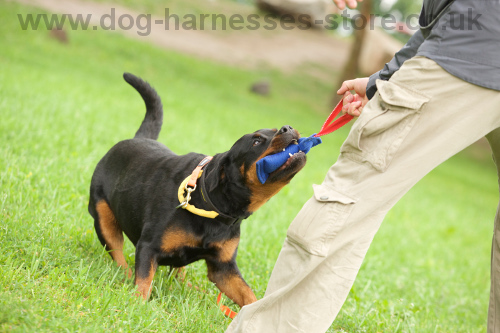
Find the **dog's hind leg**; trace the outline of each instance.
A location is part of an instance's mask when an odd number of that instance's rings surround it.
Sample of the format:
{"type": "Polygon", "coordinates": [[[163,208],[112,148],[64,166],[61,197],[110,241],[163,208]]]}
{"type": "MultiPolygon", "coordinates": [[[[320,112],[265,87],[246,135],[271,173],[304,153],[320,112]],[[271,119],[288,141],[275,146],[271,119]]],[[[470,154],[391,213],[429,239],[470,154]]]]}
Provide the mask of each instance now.
{"type": "Polygon", "coordinates": [[[95,218],[94,226],[99,239],[108,252],[116,263],[127,270],[127,274],[129,278],[132,276],[132,271],[129,269],[123,253],[123,249],[124,239],[122,231],[118,224],[114,215],[108,204],[105,200],[100,200],[96,205],[97,216],[95,218]]]}
{"type": "Polygon", "coordinates": [[[235,261],[223,262],[211,261],[207,260],[208,277],[218,288],[222,292],[241,307],[257,301],[256,297],[251,289],[244,280],[241,275],[235,261]]]}

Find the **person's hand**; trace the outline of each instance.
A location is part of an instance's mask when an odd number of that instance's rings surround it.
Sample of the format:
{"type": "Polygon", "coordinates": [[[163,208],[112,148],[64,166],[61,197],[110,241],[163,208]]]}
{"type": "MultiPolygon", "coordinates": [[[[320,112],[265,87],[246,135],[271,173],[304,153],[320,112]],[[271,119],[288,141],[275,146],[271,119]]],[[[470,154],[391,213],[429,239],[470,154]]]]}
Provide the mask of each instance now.
{"type": "Polygon", "coordinates": [[[360,116],[363,108],[366,104],[368,102],[368,98],[366,96],[366,90],[369,78],[365,77],[366,78],[358,78],[353,80],[343,81],[341,88],[337,92],[338,95],[343,95],[343,106],[342,110],[343,114],[349,114],[356,117],[360,116]],[[355,91],[354,95],[350,92],[355,91]]]}
{"type": "Polygon", "coordinates": [[[346,9],[345,8],[347,2],[347,6],[352,9],[357,7],[357,2],[361,2],[364,0],[333,0],[333,1],[340,10],[346,9]]]}

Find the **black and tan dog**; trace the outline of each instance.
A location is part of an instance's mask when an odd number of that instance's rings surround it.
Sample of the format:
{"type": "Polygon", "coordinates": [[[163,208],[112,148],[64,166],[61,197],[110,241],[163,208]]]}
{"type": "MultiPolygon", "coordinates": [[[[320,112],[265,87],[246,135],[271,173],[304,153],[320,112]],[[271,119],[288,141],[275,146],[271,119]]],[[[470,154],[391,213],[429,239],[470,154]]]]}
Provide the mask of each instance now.
{"type": "Polygon", "coordinates": [[[194,153],[178,156],[156,140],[161,129],[163,114],[161,99],[149,84],[130,74],[125,74],[124,79],[142,95],[147,109],[145,117],[134,138],[117,143],[99,162],[93,174],[90,189],[89,211],[95,221],[95,228],[100,241],[119,266],[128,267],[123,254],[124,232],[136,247],[135,264],[135,282],[144,300],[149,297],[152,280],[158,265],[181,267],[201,259],[205,259],[208,270],[208,277],[219,289],[241,307],[256,301],[256,297],[241,276],[235,260],[239,242],[241,221],[248,217],[287,184],[306,163],[305,154],[300,152],[294,155],[279,169],[273,172],[264,185],[259,182],[256,175],[256,162],[265,156],[279,152],[299,138],[298,132],[288,125],[278,129],[264,129],[243,136],[226,152],[215,155],[210,162],[203,154],[194,153]],[[198,185],[185,185],[196,168],[193,179],[198,185]],[[202,167],[201,177],[196,176],[202,167]]]}

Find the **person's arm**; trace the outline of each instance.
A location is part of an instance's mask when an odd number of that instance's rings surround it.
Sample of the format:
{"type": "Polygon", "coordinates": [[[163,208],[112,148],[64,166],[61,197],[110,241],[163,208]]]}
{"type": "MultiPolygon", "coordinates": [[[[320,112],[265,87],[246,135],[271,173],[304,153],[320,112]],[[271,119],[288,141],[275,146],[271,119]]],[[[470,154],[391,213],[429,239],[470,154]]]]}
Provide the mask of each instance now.
{"type": "Polygon", "coordinates": [[[394,73],[400,68],[405,61],[415,56],[420,46],[424,41],[424,37],[420,28],[409,40],[405,46],[399,51],[395,55],[391,61],[386,64],[384,68],[380,71],[370,76],[367,86],[366,93],[367,98],[370,99],[373,97],[377,90],[376,83],[375,85],[377,79],[385,80],[389,80],[394,73]]]}
{"type": "Polygon", "coordinates": [[[364,106],[375,94],[377,90],[376,83],[376,79],[388,80],[403,64],[407,60],[413,57],[424,40],[421,29],[414,34],[403,48],[397,52],[391,61],[385,65],[383,69],[367,78],[361,78],[345,81],[337,92],[338,95],[343,95],[343,107],[342,112],[357,117],[360,115],[364,106]],[[351,90],[355,92],[355,95],[351,94],[351,90]]]}

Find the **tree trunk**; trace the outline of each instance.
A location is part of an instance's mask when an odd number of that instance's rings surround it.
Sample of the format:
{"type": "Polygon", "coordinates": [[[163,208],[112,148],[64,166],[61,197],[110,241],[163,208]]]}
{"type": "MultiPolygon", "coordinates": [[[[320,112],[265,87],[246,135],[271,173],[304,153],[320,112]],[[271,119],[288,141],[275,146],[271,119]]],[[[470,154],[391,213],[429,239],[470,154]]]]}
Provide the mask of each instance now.
{"type": "Polygon", "coordinates": [[[372,11],[372,0],[365,0],[361,3],[360,14],[362,16],[358,16],[354,22],[352,22],[354,31],[354,40],[351,47],[351,51],[347,62],[342,73],[339,78],[332,100],[332,105],[334,106],[341,100],[342,96],[337,95],[336,92],[341,86],[344,81],[357,78],[359,71],[359,60],[365,36],[365,30],[370,28],[370,15],[372,11]],[[361,26],[364,26],[364,29],[360,29],[361,26]]]}

